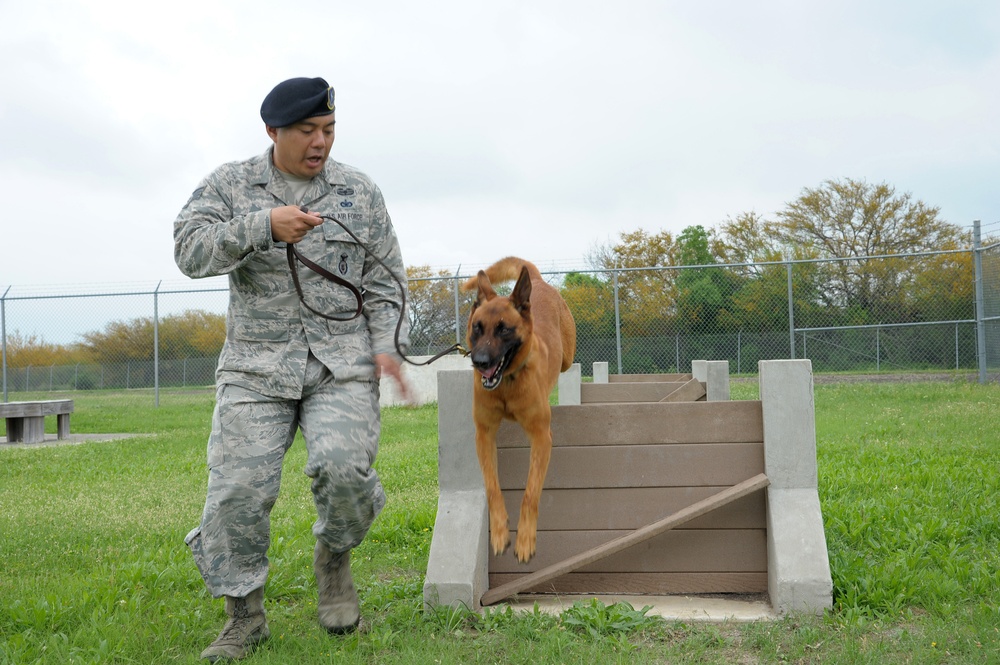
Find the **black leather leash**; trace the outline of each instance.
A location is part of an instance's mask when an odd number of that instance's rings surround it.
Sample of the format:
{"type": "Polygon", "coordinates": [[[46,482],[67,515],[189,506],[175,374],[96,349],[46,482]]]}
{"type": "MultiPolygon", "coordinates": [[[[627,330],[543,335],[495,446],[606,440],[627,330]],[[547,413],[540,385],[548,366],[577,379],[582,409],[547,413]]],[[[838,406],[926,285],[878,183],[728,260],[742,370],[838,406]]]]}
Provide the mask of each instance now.
{"type": "MultiPolygon", "coordinates": [[[[312,313],[326,320],[339,321],[351,321],[360,316],[363,310],[363,294],[352,284],[336,275],[299,253],[294,244],[286,243],[286,254],[294,285],[300,301],[312,313]],[[353,314],[345,318],[332,316],[319,311],[307,303],[299,280],[297,266],[299,262],[329,281],[346,288],[354,295],[357,305],[353,314]]],[[[425,366],[457,350],[467,357],[469,352],[461,345],[457,343],[433,356],[428,361],[418,362],[410,360],[401,349],[399,339],[405,314],[406,300],[406,290],[400,278],[376,255],[344,224],[333,216],[325,215],[316,215],[323,219],[335,222],[370,256],[392,277],[399,289],[401,303],[399,315],[394,334],[394,344],[397,352],[404,361],[415,366],[425,366]]],[[[308,212],[303,207],[302,212],[308,212]]]]}

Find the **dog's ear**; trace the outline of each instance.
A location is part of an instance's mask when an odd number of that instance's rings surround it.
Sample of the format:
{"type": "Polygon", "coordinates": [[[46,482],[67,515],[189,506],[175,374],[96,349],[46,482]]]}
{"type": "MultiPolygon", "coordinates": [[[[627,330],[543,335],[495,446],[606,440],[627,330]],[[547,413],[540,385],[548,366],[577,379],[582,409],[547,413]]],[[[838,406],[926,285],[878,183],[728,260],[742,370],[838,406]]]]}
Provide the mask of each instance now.
{"type": "Polygon", "coordinates": [[[527,313],[530,309],[530,297],[532,288],[529,274],[527,268],[522,266],[520,274],[511,294],[510,298],[511,302],[518,311],[523,314],[527,313]]]}
{"type": "Polygon", "coordinates": [[[477,281],[478,291],[476,301],[474,304],[473,309],[483,303],[493,299],[497,296],[487,275],[483,270],[480,270],[477,275],[477,281]]]}

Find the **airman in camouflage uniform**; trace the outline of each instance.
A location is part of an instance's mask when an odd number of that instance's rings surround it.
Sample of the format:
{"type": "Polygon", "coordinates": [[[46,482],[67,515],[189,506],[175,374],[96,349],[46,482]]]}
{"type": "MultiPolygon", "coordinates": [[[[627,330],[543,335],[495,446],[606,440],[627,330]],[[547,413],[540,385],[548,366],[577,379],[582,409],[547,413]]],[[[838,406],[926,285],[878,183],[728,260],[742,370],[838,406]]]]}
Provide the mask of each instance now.
{"type": "MultiPolygon", "coordinates": [[[[309,451],[305,472],[310,477],[318,516],[312,530],[317,540],[314,563],[319,589],[320,624],[335,634],[355,629],[360,619],[358,599],[350,576],[349,551],[362,541],[385,502],[385,493],[373,467],[380,433],[378,377],[385,372],[401,383],[394,334],[401,307],[399,286],[373,256],[379,257],[405,284],[405,272],[397,240],[380,190],[363,172],[327,158],[334,139],[334,92],[323,79],[291,79],[276,86],[263,103],[260,113],[274,145],[264,155],[220,166],[199,185],[174,222],[175,260],[183,273],[194,278],[228,274],[230,287],[226,340],[217,367],[217,398],[208,445],[209,487],[202,522],[185,538],[211,595],[225,598],[229,622],[202,657],[210,661],[238,659],[269,635],[262,602],[268,571],[269,515],[278,495],[283,458],[299,428],[309,451]],[[306,308],[295,289],[286,256],[289,241],[303,255],[357,288],[363,295],[363,315],[352,320],[327,320],[306,308]],[[322,217],[333,216],[349,228],[364,247],[338,225],[322,217]]],[[[342,319],[350,318],[358,304],[351,292],[300,266],[302,297],[314,310],[342,319]]]]}

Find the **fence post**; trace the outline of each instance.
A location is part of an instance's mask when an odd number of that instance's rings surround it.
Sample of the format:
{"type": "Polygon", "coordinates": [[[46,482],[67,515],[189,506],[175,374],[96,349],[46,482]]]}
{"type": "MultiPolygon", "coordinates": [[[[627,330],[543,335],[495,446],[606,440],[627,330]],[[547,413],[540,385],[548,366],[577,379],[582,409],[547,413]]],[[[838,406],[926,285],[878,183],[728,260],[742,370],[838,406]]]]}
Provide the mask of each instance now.
{"type": "Polygon", "coordinates": [[[979,376],[979,383],[986,384],[987,369],[986,346],[985,321],[982,260],[981,223],[979,219],[974,221],[974,249],[975,283],[975,302],[977,349],[979,376]]]}
{"type": "Polygon", "coordinates": [[[621,324],[619,302],[619,290],[617,264],[616,259],[616,267],[613,273],[613,289],[615,317],[616,340],[617,360],[617,374],[623,374],[622,359],[621,330],[621,324]]]}
{"type": "Polygon", "coordinates": [[[2,343],[2,365],[3,399],[4,403],[8,401],[7,357],[6,329],[5,308],[5,302],[7,294],[11,288],[9,285],[0,298],[0,343],[2,343]]]}
{"type": "Polygon", "coordinates": [[[789,325],[790,353],[790,359],[796,359],[795,346],[795,339],[794,335],[795,331],[793,300],[793,286],[792,273],[793,265],[791,261],[786,262],[787,282],[788,317],[789,325]]]}
{"type": "Polygon", "coordinates": [[[455,325],[456,343],[461,345],[462,341],[460,307],[459,290],[459,276],[461,268],[460,264],[455,273],[453,283],[453,289],[455,309],[455,325]]]}
{"type": "Polygon", "coordinates": [[[880,324],[876,328],[876,372],[880,372],[880,324]]]}
{"type": "Polygon", "coordinates": [[[957,372],[959,369],[959,324],[955,323],[955,368],[957,372]]]}
{"type": "Polygon", "coordinates": [[[154,363],[154,406],[158,408],[159,404],[159,351],[158,328],[158,292],[163,280],[160,280],[157,285],[153,293],[154,307],[153,317],[154,333],[153,345],[154,345],[153,353],[154,363]]]}

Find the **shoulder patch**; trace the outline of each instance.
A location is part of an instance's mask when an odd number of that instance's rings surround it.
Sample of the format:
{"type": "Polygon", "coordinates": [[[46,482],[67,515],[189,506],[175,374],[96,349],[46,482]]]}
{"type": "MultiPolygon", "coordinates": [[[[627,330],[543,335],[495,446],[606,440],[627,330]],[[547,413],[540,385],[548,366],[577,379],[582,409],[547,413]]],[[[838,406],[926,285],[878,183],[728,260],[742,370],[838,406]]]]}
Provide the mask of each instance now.
{"type": "Polygon", "coordinates": [[[184,207],[186,207],[196,200],[200,198],[206,188],[205,185],[194,190],[190,197],[184,207]]]}

